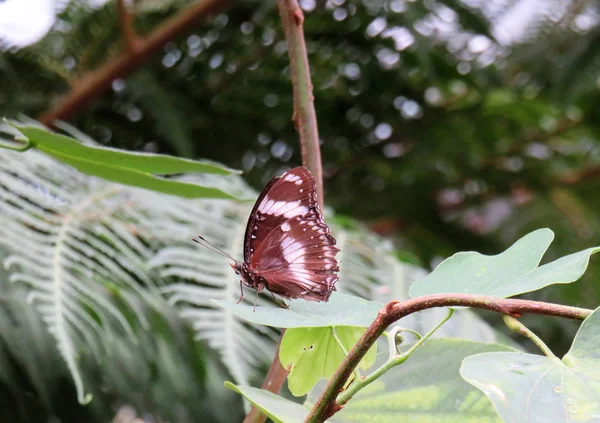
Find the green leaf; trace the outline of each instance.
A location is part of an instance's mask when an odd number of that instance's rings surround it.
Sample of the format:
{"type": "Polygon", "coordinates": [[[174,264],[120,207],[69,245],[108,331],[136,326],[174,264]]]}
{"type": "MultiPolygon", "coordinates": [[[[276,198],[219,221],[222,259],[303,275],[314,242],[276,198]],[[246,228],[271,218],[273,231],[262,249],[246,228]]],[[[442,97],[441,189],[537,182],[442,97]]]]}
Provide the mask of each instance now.
{"type": "MultiPolygon", "coordinates": [[[[288,380],[288,387],[291,393],[296,396],[302,396],[308,393],[321,378],[330,379],[349,351],[363,334],[366,329],[351,327],[314,327],[312,328],[293,328],[286,331],[281,342],[279,355],[282,366],[289,371],[288,380]]],[[[377,353],[377,346],[375,343],[359,364],[359,368],[368,369],[374,364],[377,353]]]]}
{"type": "Polygon", "coordinates": [[[574,341],[571,349],[562,360],[538,355],[519,353],[488,353],[471,356],[464,360],[460,371],[463,378],[486,394],[490,399],[505,422],[539,422],[543,421],[596,422],[600,419],[600,324],[600,307],[584,321],[574,341]]]}
{"type": "Polygon", "coordinates": [[[187,198],[210,198],[233,199],[233,196],[217,188],[198,185],[159,177],[154,175],[170,175],[195,172],[226,175],[237,172],[220,165],[207,162],[195,161],[171,156],[136,152],[132,152],[83,144],[72,138],[48,132],[36,127],[20,126],[15,126],[32,146],[86,174],[98,177],[114,182],[187,198]]]}
{"type": "Polygon", "coordinates": [[[553,284],[564,284],[576,281],[585,273],[589,263],[590,256],[600,251],[600,247],[594,247],[576,253],[565,256],[545,265],[539,267],[533,271],[518,278],[513,284],[520,287],[520,293],[535,291],[543,287],[553,284]]]}
{"type": "Polygon", "coordinates": [[[228,310],[240,318],[252,323],[283,328],[344,326],[359,327],[367,327],[374,321],[383,305],[374,301],[370,301],[351,295],[334,292],[328,302],[314,302],[301,299],[291,300],[288,309],[277,307],[256,307],[256,311],[252,305],[238,304],[213,299],[212,302],[228,310]]]}
{"type": "Polygon", "coordinates": [[[128,169],[101,164],[54,152],[55,153],[49,153],[59,160],[72,166],[83,173],[102,178],[109,181],[146,189],[167,194],[175,195],[186,198],[209,198],[232,199],[235,197],[217,188],[209,187],[178,181],[174,179],[167,179],[153,176],[153,175],[128,169]]]}
{"type": "Polygon", "coordinates": [[[445,260],[431,273],[423,279],[416,282],[410,287],[410,296],[415,297],[443,293],[462,293],[486,295],[498,297],[508,297],[537,290],[552,284],[561,284],[574,282],[580,278],[587,268],[590,256],[599,251],[600,247],[591,248],[561,258],[545,265],[537,267],[553,238],[553,232],[548,229],[540,229],[529,234],[519,240],[503,253],[493,256],[488,256],[473,252],[460,252],[445,260]]]}
{"type": "MultiPolygon", "coordinates": [[[[510,348],[496,344],[487,344],[447,338],[429,340],[403,364],[394,368],[353,397],[335,417],[344,422],[416,422],[457,423],[468,422],[478,423],[483,422],[490,423],[500,421],[490,402],[485,395],[465,382],[459,375],[460,364],[465,357],[475,353],[498,351],[515,351],[510,348]]],[[[309,394],[306,407],[312,406],[320,392],[315,390],[309,394]]],[[[378,361],[384,361],[387,357],[382,356],[378,361]]]]}
{"type": "Polygon", "coordinates": [[[90,161],[115,167],[123,167],[142,172],[161,175],[168,175],[194,172],[226,175],[240,172],[215,163],[191,160],[167,155],[129,151],[83,144],[73,138],[49,132],[37,127],[14,125],[36,148],[49,154],[55,153],[78,158],[85,161],[90,161]]]}
{"type": "Polygon", "coordinates": [[[278,396],[268,391],[248,386],[237,386],[230,382],[225,382],[226,387],[242,395],[263,413],[277,423],[302,423],[308,415],[309,410],[298,404],[278,396]]]}

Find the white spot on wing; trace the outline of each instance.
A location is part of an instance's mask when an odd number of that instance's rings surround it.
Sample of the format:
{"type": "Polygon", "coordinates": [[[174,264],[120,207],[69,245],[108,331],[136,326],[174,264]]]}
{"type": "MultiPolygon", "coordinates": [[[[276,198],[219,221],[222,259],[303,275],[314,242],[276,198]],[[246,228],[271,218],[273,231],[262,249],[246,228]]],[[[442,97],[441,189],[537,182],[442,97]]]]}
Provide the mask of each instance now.
{"type": "Polygon", "coordinates": [[[291,227],[289,223],[286,222],[281,225],[281,229],[283,232],[287,232],[291,230],[291,227]]]}
{"type": "Polygon", "coordinates": [[[268,200],[265,204],[264,209],[264,213],[269,214],[276,217],[283,216],[288,219],[306,214],[309,210],[308,207],[300,205],[297,201],[287,202],[289,201],[280,201],[268,200]],[[273,210],[273,212],[269,212],[269,210],[273,210]]]}

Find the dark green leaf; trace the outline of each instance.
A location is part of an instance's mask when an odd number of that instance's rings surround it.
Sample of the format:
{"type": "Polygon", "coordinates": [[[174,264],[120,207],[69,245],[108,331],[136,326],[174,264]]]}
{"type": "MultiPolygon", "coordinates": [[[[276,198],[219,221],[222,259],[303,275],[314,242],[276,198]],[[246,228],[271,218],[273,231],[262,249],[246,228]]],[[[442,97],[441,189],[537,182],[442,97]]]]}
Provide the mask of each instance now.
{"type": "Polygon", "coordinates": [[[217,188],[178,181],[174,179],[167,179],[154,175],[170,175],[194,172],[226,175],[235,172],[217,164],[190,160],[164,155],[124,151],[120,150],[83,144],[72,138],[48,132],[36,127],[16,126],[32,146],[61,161],[74,167],[83,173],[99,177],[114,182],[187,198],[210,198],[233,199],[233,196],[217,188]]]}

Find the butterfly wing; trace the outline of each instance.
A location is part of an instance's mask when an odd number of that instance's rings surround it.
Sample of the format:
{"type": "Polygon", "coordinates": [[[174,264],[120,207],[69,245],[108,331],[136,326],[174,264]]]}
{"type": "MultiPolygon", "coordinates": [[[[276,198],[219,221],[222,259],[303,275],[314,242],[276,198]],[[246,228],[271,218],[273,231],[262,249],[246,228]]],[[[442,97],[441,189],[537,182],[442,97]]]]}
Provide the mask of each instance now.
{"type": "Polygon", "coordinates": [[[244,258],[250,269],[263,277],[270,291],[287,298],[303,298],[316,301],[328,301],[338,279],[337,273],[339,269],[335,256],[339,250],[335,245],[336,241],[330,234],[330,230],[324,221],[317,201],[316,184],[310,172],[304,167],[296,167],[278,178],[273,178],[263,190],[250,216],[246,233],[244,248],[244,258]]]}

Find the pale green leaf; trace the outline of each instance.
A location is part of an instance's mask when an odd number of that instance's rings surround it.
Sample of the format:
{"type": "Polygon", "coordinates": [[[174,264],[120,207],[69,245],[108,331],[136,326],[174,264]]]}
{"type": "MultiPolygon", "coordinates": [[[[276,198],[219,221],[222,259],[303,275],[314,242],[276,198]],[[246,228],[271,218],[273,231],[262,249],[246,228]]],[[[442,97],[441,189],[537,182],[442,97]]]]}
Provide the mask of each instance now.
{"type": "MultiPolygon", "coordinates": [[[[291,393],[296,396],[302,396],[309,392],[321,378],[330,379],[345,357],[347,353],[364,333],[366,329],[360,328],[339,326],[334,328],[330,327],[291,328],[286,331],[281,342],[279,355],[282,366],[289,371],[288,380],[288,387],[291,393]]],[[[366,369],[370,368],[375,361],[377,353],[377,347],[375,343],[359,364],[359,368],[366,369]]]]}
{"type": "Polygon", "coordinates": [[[225,382],[226,387],[235,391],[242,395],[247,399],[263,413],[277,423],[303,423],[309,412],[310,411],[301,405],[288,400],[274,394],[268,391],[248,386],[237,386],[229,382],[225,382]]]}
{"type": "Polygon", "coordinates": [[[505,422],[596,422],[600,421],[600,309],[596,309],[583,323],[568,354],[561,360],[544,356],[520,353],[486,353],[467,357],[462,364],[461,373],[463,378],[484,392],[490,399],[505,422]]]}
{"type": "Polygon", "coordinates": [[[289,301],[289,309],[278,307],[256,307],[256,311],[252,305],[234,303],[217,300],[213,300],[214,303],[228,310],[240,318],[249,322],[269,326],[284,328],[315,327],[340,326],[367,327],[373,322],[383,305],[374,301],[370,301],[351,295],[333,292],[328,302],[315,302],[298,299],[289,301]]]}
{"type": "Polygon", "coordinates": [[[534,291],[546,286],[553,284],[564,284],[573,282],[579,280],[585,272],[589,263],[590,256],[600,251],[600,247],[594,247],[562,257],[554,261],[539,267],[533,271],[522,276],[515,280],[512,285],[520,287],[517,294],[534,291]]]}
{"type": "Polygon", "coordinates": [[[524,236],[503,253],[491,257],[474,252],[460,252],[445,260],[428,275],[411,286],[409,294],[413,297],[444,293],[461,293],[485,295],[500,297],[508,297],[537,290],[552,284],[570,283],[579,279],[587,268],[590,256],[600,251],[600,247],[591,248],[563,257],[545,265],[538,267],[542,257],[553,239],[553,232],[548,229],[541,229],[524,236]]]}

